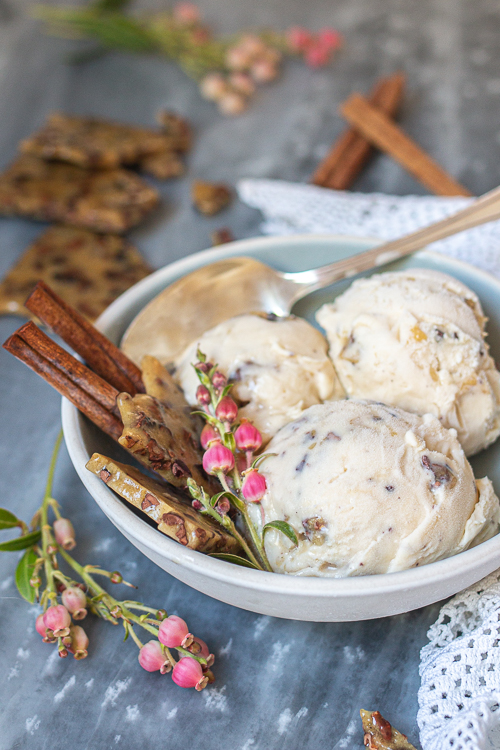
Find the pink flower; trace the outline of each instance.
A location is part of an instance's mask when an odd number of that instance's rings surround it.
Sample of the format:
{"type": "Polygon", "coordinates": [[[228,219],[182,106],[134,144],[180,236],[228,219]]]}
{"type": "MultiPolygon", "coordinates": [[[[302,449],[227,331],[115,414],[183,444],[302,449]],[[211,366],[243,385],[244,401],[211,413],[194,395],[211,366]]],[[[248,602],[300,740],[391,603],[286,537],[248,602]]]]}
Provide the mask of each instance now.
{"type": "Polygon", "coordinates": [[[338,31],[332,28],[327,27],[322,29],[318,32],[317,39],[318,44],[323,48],[331,52],[339,47],[341,43],[342,38],[338,31]]]}
{"type": "Polygon", "coordinates": [[[309,47],[313,39],[312,35],[305,27],[295,26],[289,29],[287,33],[287,39],[290,49],[295,52],[303,52],[309,47]]]}
{"type": "MultiPolygon", "coordinates": [[[[218,390],[224,388],[227,383],[226,377],[220,371],[216,371],[213,375],[212,379],[212,383],[215,389],[218,390]]],[[[230,80],[231,84],[234,85],[233,80],[238,79],[249,78],[244,74],[240,74],[236,73],[231,75],[230,80]]]]}
{"type": "Polygon", "coordinates": [[[202,405],[207,405],[210,403],[211,399],[210,393],[207,388],[203,385],[199,385],[196,392],[196,397],[198,402],[202,405]]]}
{"type": "Polygon", "coordinates": [[[196,637],[193,642],[193,646],[195,643],[199,644],[200,648],[199,654],[206,659],[207,663],[207,668],[213,666],[215,659],[214,654],[211,654],[207,645],[202,639],[196,637]]]}
{"type": "Polygon", "coordinates": [[[48,608],[43,617],[44,625],[53,632],[54,636],[61,637],[68,635],[71,622],[71,618],[67,609],[62,605],[55,605],[48,608]]]}
{"type": "Polygon", "coordinates": [[[150,640],[139,651],[138,659],[140,664],[145,670],[150,672],[159,671],[163,673],[170,670],[168,669],[169,663],[164,654],[160,643],[156,640],[150,640]]]}
{"type": "Polygon", "coordinates": [[[215,475],[220,472],[226,473],[232,470],[234,466],[234,457],[232,452],[226,447],[221,444],[216,443],[211,445],[209,449],[205,453],[203,457],[203,469],[209,474],[215,475]]]}
{"type": "Polygon", "coordinates": [[[74,656],[75,659],[80,660],[86,658],[88,654],[89,639],[86,633],[82,627],[77,625],[74,625],[70,628],[71,644],[68,649],[74,656]]]}
{"type": "Polygon", "coordinates": [[[161,643],[169,648],[181,647],[186,648],[192,643],[193,637],[191,633],[189,633],[187,624],[183,619],[175,615],[171,615],[162,621],[159,628],[158,638],[161,643]]]}
{"type": "Polygon", "coordinates": [[[330,50],[325,48],[320,45],[316,43],[316,44],[308,49],[305,54],[305,60],[308,65],[313,68],[317,68],[325,66],[329,62],[330,58],[330,50]]]}
{"type": "Polygon", "coordinates": [[[61,518],[54,521],[53,526],[56,542],[66,550],[72,550],[76,545],[74,528],[70,520],[61,518]]]}
{"type": "Polygon", "coordinates": [[[234,422],[238,414],[238,408],[235,402],[230,396],[226,395],[221,399],[216,408],[215,413],[218,419],[226,423],[226,422],[230,423],[234,422]]]}
{"type": "Polygon", "coordinates": [[[218,104],[220,112],[225,115],[235,116],[243,113],[247,107],[247,102],[244,96],[235,92],[229,92],[220,99],[218,104]]]}
{"type": "Polygon", "coordinates": [[[179,686],[185,688],[194,688],[199,691],[205,687],[208,682],[208,678],[204,676],[202,668],[199,662],[192,658],[188,657],[182,657],[173,668],[172,677],[173,681],[179,686]]]}
{"type": "Polygon", "coordinates": [[[269,60],[263,59],[254,62],[251,67],[250,73],[254,81],[258,83],[267,83],[275,79],[278,75],[278,71],[274,63],[269,60]]]}
{"type": "Polygon", "coordinates": [[[225,61],[228,68],[233,71],[244,71],[249,67],[252,61],[251,56],[246,49],[239,46],[229,47],[226,53],[225,61]]]}
{"type": "Polygon", "coordinates": [[[173,14],[175,19],[182,24],[187,25],[197,24],[201,19],[199,8],[194,3],[186,2],[180,2],[175,5],[173,9],[173,14]]]}
{"type": "Polygon", "coordinates": [[[218,431],[213,426],[208,423],[206,423],[202,430],[200,437],[200,443],[205,451],[213,442],[221,442],[221,437],[218,431]]]}
{"type": "Polygon", "coordinates": [[[46,626],[44,623],[44,615],[42,612],[36,619],[35,628],[38,633],[44,638],[46,637],[46,626]]]}
{"type": "Polygon", "coordinates": [[[264,476],[254,469],[250,469],[246,474],[242,486],[242,494],[245,499],[250,502],[257,503],[261,501],[267,489],[267,484],[264,476]]]}
{"type": "MultiPolygon", "coordinates": [[[[255,91],[255,85],[251,78],[245,73],[233,73],[229,78],[229,82],[233,89],[245,96],[251,96],[255,91]]],[[[219,387],[215,383],[215,374],[214,376],[213,383],[215,388],[219,387]]]]}
{"type": "Polygon", "coordinates": [[[262,53],[267,49],[265,44],[260,37],[254,34],[244,34],[240,39],[238,45],[239,48],[242,49],[251,56],[256,56],[262,53]]]}
{"type": "Polygon", "coordinates": [[[73,616],[73,619],[78,620],[84,619],[87,614],[86,603],[86,594],[78,587],[67,587],[62,593],[61,598],[63,604],[73,616]]]}
{"type": "Polygon", "coordinates": [[[249,422],[243,421],[236,430],[234,434],[236,444],[239,450],[254,452],[259,449],[262,444],[262,438],[261,434],[257,428],[249,422]]]}
{"type": "Polygon", "coordinates": [[[217,101],[227,93],[228,89],[227,83],[223,76],[219,73],[209,73],[201,80],[200,89],[202,96],[208,100],[217,101]]]}

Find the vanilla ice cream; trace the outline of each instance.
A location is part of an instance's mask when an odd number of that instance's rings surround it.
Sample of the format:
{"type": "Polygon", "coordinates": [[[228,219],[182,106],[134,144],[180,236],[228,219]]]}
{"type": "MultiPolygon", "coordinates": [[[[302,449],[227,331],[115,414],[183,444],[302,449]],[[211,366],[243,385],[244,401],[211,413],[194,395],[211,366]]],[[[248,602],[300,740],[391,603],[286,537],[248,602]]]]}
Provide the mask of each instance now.
{"type": "Polygon", "coordinates": [[[196,405],[196,391],[199,381],[193,367],[197,359],[196,354],[198,347],[234,385],[231,394],[241,407],[239,416],[251,420],[260,431],[265,441],[271,438],[280,427],[299,416],[308,407],[328,399],[342,398],[344,394],[327,353],[328,345],[321,333],[303,319],[294,317],[280,318],[251,315],[243,315],[229,319],[206,332],[185,351],[176,363],[174,377],[182,388],[189,403],[196,405]]]}
{"type": "MultiPolygon", "coordinates": [[[[286,536],[274,529],[266,533],[265,546],[273,571],[295,575],[341,577],[400,571],[454,555],[497,533],[500,514],[498,499],[488,478],[476,480],[453,429],[448,430],[432,415],[420,416],[378,403],[352,400],[340,400],[310,407],[296,420],[286,425],[274,437],[265,451],[272,454],[261,465],[268,487],[262,502],[264,521],[287,520],[300,537],[296,548],[286,536]]],[[[256,523],[261,523],[259,507],[253,508],[256,523]]]]}
{"type": "Polygon", "coordinates": [[[317,313],[317,320],[325,330],[330,344],[330,354],[343,387],[349,397],[372,399],[397,406],[418,414],[433,413],[447,427],[454,427],[467,455],[473,455],[493,442],[500,433],[500,377],[484,339],[485,318],[478,297],[460,281],[439,272],[425,269],[413,269],[408,271],[377,274],[357,281],[331,304],[324,305],[317,313]]]}

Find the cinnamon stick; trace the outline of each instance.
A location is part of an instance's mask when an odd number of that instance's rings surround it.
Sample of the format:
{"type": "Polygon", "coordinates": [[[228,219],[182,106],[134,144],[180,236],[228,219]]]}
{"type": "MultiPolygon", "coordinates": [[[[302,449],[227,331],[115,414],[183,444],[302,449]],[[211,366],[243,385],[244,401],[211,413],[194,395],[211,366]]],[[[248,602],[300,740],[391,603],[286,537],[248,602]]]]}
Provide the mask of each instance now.
{"type": "MultiPolygon", "coordinates": [[[[370,156],[373,150],[371,145],[356,129],[351,127],[345,131],[334,144],[325,158],[317,168],[311,180],[313,184],[334,189],[345,190],[350,187],[370,156]]],[[[391,76],[379,79],[369,97],[370,103],[391,118],[395,117],[404,93],[405,81],[405,75],[400,71],[391,76]]]]}
{"type": "Polygon", "coordinates": [[[90,368],[120,392],[127,392],[133,395],[144,390],[140,370],[126,355],[73,308],[65,302],[43,281],[39,281],[25,303],[26,307],[53,331],[59,335],[71,348],[85,360],[90,368]]]}
{"type": "Polygon", "coordinates": [[[428,189],[438,195],[449,196],[471,196],[470,192],[452,177],[420,147],[384,114],[373,106],[362,96],[354,93],[341,107],[341,113],[361,134],[375,146],[392,156],[397,161],[428,189]]]}
{"type": "MultiPolygon", "coordinates": [[[[38,336],[24,326],[4,342],[3,347],[38,374],[70,401],[95,424],[106,433],[116,440],[121,436],[123,427],[119,418],[109,411],[103,404],[108,402],[110,395],[109,390],[110,386],[106,383],[107,389],[101,387],[104,382],[99,378],[100,383],[98,388],[94,379],[90,385],[90,376],[98,377],[47,337],[53,346],[46,346],[40,343],[38,336]],[[75,363],[86,370],[83,380],[89,378],[86,388],[82,379],[82,373],[78,376],[75,369],[64,371],[68,364],[66,357],[74,360],[71,367],[75,368],[75,363]],[[61,351],[67,356],[61,356],[61,351]]],[[[33,323],[27,325],[36,328],[33,323]]],[[[41,337],[46,336],[40,331],[41,337]]]]}

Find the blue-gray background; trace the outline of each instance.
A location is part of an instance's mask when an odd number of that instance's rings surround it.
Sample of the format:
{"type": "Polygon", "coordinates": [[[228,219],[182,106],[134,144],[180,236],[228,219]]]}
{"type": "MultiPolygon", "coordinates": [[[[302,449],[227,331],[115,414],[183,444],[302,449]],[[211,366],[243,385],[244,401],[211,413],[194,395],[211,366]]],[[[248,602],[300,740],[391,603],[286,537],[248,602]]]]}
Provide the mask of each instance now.
{"type": "MultiPolygon", "coordinates": [[[[204,16],[217,30],[231,32],[244,26],[335,25],[345,36],[345,48],[331,67],[314,73],[298,62],[286,63],[281,81],[261,89],[247,115],[226,120],[198,96],[195,85],[171,64],[151,58],[113,54],[76,68],[66,65],[63,58],[71,44],[43,36],[38,25],[27,17],[27,0],[0,0],[0,164],[11,161],[19,139],[31,133],[53,109],[151,125],[159,107],[173,108],[191,119],[197,135],[186,178],[158,185],[165,202],[131,237],[155,267],[207,247],[211,229],[225,225],[239,238],[259,234],[259,215],[238,203],[213,220],[196,216],[189,204],[189,181],[194,177],[235,183],[239,177],[258,176],[305,181],[342,127],[336,105],[353,90],[367,91],[377,76],[402,68],[408,73],[409,91],[402,113],[403,126],[455,176],[477,194],[500,183],[500,62],[498,52],[500,9],[497,0],[251,0],[201,0],[204,16]]],[[[262,617],[223,605],[185,587],[141,556],[108,522],[85,491],[63,451],[57,472],[55,492],[77,528],[79,560],[117,569],[138,585],[140,599],[186,617],[192,629],[208,641],[216,656],[217,683],[201,694],[176,688],[168,677],[146,674],[138,666],[135,645],[121,642],[121,630],[95,620],[84,623],[91,640],[88,660],[62,659],[33,632],[36,609],[18,598],[13,581],[17,555],[0,556],[0,749],[134,750],[141,746],[213,750],[348,749],[362,747],[358,708],[379,709],[418,745],[416,722],[419,650],[440,605],[390,619],[348,624],[310,624],[262,617]]],[[[59,428],[60,398],[28,369],[0,351],[0,503],[28,519],[40,502],[50,453],[59,428]]],[[[402,194],[425,191],[388,158],[377,156],[355,187],[402,194]]],[[[0,274],[10,266],[42,226],[27,221],[0,219],[0,274]]],[[[1,342],[21,323],[17,318],[1,318],[1,342]]],[[[162,7],[160,0],[151,1],[142,7],[162,7]]]]}

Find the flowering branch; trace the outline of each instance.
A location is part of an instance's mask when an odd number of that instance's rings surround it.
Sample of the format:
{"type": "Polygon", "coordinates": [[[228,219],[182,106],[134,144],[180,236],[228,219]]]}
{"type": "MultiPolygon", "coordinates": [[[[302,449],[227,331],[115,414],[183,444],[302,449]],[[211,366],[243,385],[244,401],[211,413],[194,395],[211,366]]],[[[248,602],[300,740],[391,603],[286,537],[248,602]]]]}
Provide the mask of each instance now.
{"type": "Polygon", "coordinates": [[[248,557],[248,561],[235,555],[219,554],[211,555],[241,564],[272,572],[264,544],[264,538],[267,531],[273,528],[283,533],[297,546],[298,540],[295,530],[286,521],[276,521],[264,524],[261,533],[253,521],[250,512],[250,505],[260,505],[267,488],[265,477],[259,471],[259,466],[270,454],[254,455],[262,446],[262,435],[247,419],[238,420],[238,406],[229,395],[232,386],[214,364],[207,362],[205,354],[197,351],[198,361],[193,365],[200,381],[196,394],[201,410],[197,412],[207,421],[200,435],[201,446],[205,451],[203,458],[203,466],[206,472],[217,477],[224,490],[211,497],[192,479],[188,480],[188,488],[193,499],[192,504],[195,509],[214,518],[237,538],[248,557]],[[248,535],[248,542],[238,530],[229,514],[232,509],[239,513],[248,535]]]}
{"type": "Polygon", "coordinates": [[[39,601],[43,609],[36,619],[36,629],[46,643],[57,644],[59,656],[65,658],[71,652],[76,660],[87,658],[89,640],[83,628],[73,623],[84,619],[89,612],[115,625],[122,623],[126,639],[130,636],[139,649],[139,664],[148,671],[171,672],[173,681],[180,686],[201,690],[215,679],[210,669],[215,659],[204,642],[190,633],[184,620],[161,609],[153,608],[132,600],[117,600],[95,580],[97,575],[108,578],[111,583],[135,587],[125,581],[118,571],[106,571],[94,565],[81,566],[69,552],[76,546],[74,529],[70,521],[61,517],[58,503],[52,496],[54,472],[62,438],[62,431],[56,440],[49,468],[45,491],[42,502],[29,527],[7,510],[0,508],[0,529],[21,528],[20,537],[0,543],[0,551],[26,550],[16,569],[16,584],[20,594],[29,602],[39,601]],[[60,570],[59,557],[67,564],[72,575],[67,575],[60,570]],[[143,630],[150,639],[144,644],[138,634],[143,630]],[[49,517],[51,510],[55,517],[51,524],[49,517]],[[175,658],[171,650],[175,650],[179,658],[175,658]],[[72,579],[74,574],[81,580],[72,579]]]}
{"type": "Polygon", "coordinates": [[[241,33],[230,37],[214,38],[211,31],[202,21],[198,7],[190,2],[180,2],[170,11],[131,16],[122,12],[128,0],[96,0],[86,7],[66,7],[42,5],[35,6],[35,15],[47,22],[52,33],[73,38],[91,38],[97,40],[101,47],[139,53],[154,53],[173,60],[191,77],[198,81],[202,96],[217,103],[222,114],[236,115],[244,111],[257,85],[270,82],[278,76],[280,64],[284,55],[301,56],[309,66],[317,68],[328,64],[333,54],[341,45],[341,37],[335,29],[325,28],[314,34],[303,27],[293,27],[286,32],[241,33]]]}

